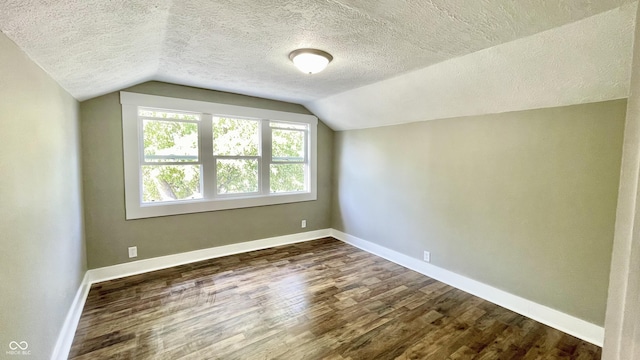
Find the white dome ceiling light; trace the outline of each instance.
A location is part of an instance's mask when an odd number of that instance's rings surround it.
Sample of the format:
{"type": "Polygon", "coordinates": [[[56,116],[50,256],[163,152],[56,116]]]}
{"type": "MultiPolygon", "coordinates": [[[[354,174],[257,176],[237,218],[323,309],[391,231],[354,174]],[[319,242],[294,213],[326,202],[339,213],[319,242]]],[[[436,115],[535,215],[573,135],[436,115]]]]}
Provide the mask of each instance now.
{"type": "Polygon", "coordinates": [[[302,72],[308,74],[314,74],[320,72],[326,68],[329,63],[334,59],[329,53],[316,49],[304,48],[306,49],[299,49],[292,51],[289,55],[289,57],[296,67],[302,72]]]}

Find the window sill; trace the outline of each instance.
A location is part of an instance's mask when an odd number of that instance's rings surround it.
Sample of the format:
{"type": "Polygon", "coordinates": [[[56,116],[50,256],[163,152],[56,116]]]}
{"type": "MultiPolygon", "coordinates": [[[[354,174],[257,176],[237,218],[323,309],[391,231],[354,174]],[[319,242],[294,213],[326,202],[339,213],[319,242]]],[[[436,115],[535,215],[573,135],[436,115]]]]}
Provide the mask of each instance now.
{"type": "Polygon", "coordinates": [[[213,200],[207,199],[185,200],[181,201],[158,203],[148,203],[144,204],[132,203],[127,204],[126,219],[129,220],[156,217],[223,210],[283,204],[317,200],[317,194],[312,192],[306,192],[304,193],[294,193],[274,194],[263,196],[236,198],[231,197],[213,200]]]}

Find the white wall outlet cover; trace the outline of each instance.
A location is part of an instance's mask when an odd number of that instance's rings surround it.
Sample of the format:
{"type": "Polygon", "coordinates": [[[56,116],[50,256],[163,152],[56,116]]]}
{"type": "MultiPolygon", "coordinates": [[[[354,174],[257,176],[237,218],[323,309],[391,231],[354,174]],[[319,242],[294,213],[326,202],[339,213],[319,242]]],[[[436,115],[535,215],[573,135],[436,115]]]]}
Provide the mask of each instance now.
{"type": "Polygon", "coordinates": [[[301,223],[301,228],[306,228],[307,224],[306,220],[302,220],[301,223]]]}
{"type": "Polygon", "coordinates": [[[137,247],[135,246],[133,247],[129,247],[128,250],[129,258],[132,258],[137,257],[137,247]]]}
{"type": "Polygon", "coordinates": [[[424,261],[429,262],[430,262],[430,252],[426,251],[424,251],[424,253],[423,257],[424,261]]]}

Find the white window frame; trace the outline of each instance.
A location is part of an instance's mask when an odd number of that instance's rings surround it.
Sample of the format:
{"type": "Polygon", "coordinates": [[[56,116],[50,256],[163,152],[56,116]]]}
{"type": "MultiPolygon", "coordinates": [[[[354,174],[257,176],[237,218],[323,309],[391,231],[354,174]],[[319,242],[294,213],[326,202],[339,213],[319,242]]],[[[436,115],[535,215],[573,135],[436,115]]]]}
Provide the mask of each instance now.
{"type": "MultiPolygon", "coordinates": [[[[122,107],[123,148],[126,220],[182,214],[242,208],[317,200],[317,116],[233,105],[126,92],[120,92],[120,100],[122,107]],[[202,140],[205,131],[211,133],[211,121],[214,116],[222,116],[261,120],[262,132],[268,131],[268,138],[271,139],[271,129],[268,121],[300,123],[308,124],[308,133],[305,154],[309,161],[306,191],[287,193],[270,193],[268,181],[261,181],[261,194],[249,194],[217,195],[215,184],[207,180],[208,176],[204,172],[209,170],[205,164],[213,159],[212,145],[202,140]],[[203,198],[165,202],[142,203],[142,194],[141,167],[144,163],[142,145],[142,130],[138,115],[138,108],[154,108],[202,114],[200,122],[199,161],[203,170],[201,175],[203,198]]],[[[272,161],[270,152],[266,154],[263,145],[260,180],[268,179],[270,166],[272,161]]],[[[263,134],[262,141],[266,138],[263,134]]]]}

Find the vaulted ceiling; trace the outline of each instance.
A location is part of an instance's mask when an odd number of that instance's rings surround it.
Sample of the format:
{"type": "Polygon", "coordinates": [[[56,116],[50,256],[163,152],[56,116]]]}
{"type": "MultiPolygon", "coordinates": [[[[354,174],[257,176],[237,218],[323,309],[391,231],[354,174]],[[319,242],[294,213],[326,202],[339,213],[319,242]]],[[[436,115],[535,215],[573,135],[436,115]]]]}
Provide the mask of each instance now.
{"type": "Polygon", "coordinates": [[[440,118],[605,100],[627,96],[636,4],[626,0],[549,0],[527,1],[497,0],[259,0],[0,0],[0,29],[78,100],[83,100],[149,80],[157,80],[299,103],[305,105],[335,129],[350,129],[440,118]],[[287,56],[292,50],[303,47],[318,48],[332,53],[334,60],[324,72],[314,75],[301,74],[291,64],[287,56]]]}

